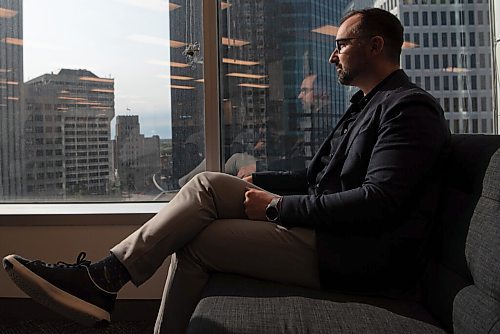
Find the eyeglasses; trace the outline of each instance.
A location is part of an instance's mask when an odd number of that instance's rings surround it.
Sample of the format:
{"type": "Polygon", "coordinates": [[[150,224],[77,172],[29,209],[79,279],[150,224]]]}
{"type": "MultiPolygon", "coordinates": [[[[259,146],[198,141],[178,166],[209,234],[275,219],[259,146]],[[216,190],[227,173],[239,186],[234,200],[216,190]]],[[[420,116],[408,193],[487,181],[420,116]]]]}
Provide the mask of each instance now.
{"type": "Polygon", "coordinates": [[[373,35],[369,36],[364,36],[354,37],[348,38],[336,39],[335,44],[336,42],[336,50],[335,48],[334,52],[336,51],[340,54],[341,54],[343,49],[349,44],[348,42],[353,40],[367,38],[371,38],[375,36],[373,35]]]}
{"type": "Polygon", "coordinates": [[[304,88],[300,88],[299,94],[300,93],[306,94],[313,91],[315,90],[312,88],[302,87],[304,88]]]}

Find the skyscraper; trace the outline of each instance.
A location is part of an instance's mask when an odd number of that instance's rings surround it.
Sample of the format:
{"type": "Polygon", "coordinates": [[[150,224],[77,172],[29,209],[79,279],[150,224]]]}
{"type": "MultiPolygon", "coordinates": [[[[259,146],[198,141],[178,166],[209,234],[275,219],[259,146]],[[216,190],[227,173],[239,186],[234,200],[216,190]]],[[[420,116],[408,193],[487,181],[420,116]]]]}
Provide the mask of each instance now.
{"type": "Polygon", "coordinates": [[[114,116],[114,79],[98,77],[88,70],[77,70],[63,69],[57,74],[45,74],[25,83],[27,116],[25,125],[26,139],[27,174],[27,190],[29,196],[41,195],[45,198],[56,197],[77,197],[89,195],[108,195],[110,191],[110,184],[113,177],[113,166],[110,123],[114,116]]]}
{"type": "Polygon", "coordinates": [[[23,41],[22,18],[22,0],[0,0],[0,200],[7,200],[19,198],[24,194],[25,186],[24,182],[23,141],[23,86],[23,41]]]}
{"type": "Polygon", "coordinates": [[[159,183],[161,175],[159,174],[161,169],[160,156],[160,140],[159,136],[147,137],[140,133],[140,129],[139,116],[117,116],[116,123],[115,160],[115,166],[117,170],[122,190],[129,192],[142,192],[154,187],[152,178],[156,177],[159,183]]]}
{"type": "Polygon", "coordinates": [[[399,17],[405,29],[405,47],[402,54],[401,64],[413,82],[425,89],[435,96],[443,107],[450,130],[454,133],[493,133],[493,98],[491,36],[490,28],[489,1],[455,0],[425,0],[421,1],[405,0],[378,0],[374,1],[354,0],[351,5],[354,9],[369,6],[384,8],[399,17]]]}
{"type": "MultiPolygon", "coordinates": [[[[334,66],[328,64],[328,58],[334,47],[331,25],[340,19],[347,1],[321,0],[300,1],[296,0],[279,1],[257,0],[251,1],[235,0],[222,3],[220,18],[220,33],[222,38],[220,75],[222,107],[224,156],[226,160],[235,153],[249,153],[258,158],[258,169],[287,169],[304,168],[326,135],[336,123],[345,109],[345,88],[337,84],[334,66]],[[316,86],[328,102],[309,108],[303,108],[299,96],[302,80],[312,74],[316,76],[316,86]]],[[[201,78],[203,68],[179,67],[179,63],[186,63],[185,48],[171,48],[172,74],[172,119],[174,172],[181,176],[194,168],[186,165],[200,162],[203,157],[203,107],[196,97],[202,94],[202,85],[195,80],[181,82],[176,80],[188,77],[194,79],[201,78]],[[181,159],[185,155],[193,159],[181,159]]],[[[201,17],[201,3],[188,0],[177,0],[178,9],[171,12],[171,39],[188,44],[202,39],[201,30],[194,27],[192,17],[201,17]]]]}

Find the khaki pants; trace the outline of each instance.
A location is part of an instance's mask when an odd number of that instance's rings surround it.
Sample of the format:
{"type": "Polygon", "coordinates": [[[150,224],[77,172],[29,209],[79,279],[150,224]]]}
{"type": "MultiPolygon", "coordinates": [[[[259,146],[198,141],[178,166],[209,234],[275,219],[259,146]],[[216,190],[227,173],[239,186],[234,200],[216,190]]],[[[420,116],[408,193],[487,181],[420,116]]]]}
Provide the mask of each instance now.
{"type": "Polygon", "coordinates": [[[140,228],[110,250],[127,268],[134,284],[139,285],[151,277],[168,256],[173,255],[154,332],[179,333],[184,332],[211,272],[233,273],[263,279],[315,288],[319,288],[319,280],[314,231],[302,228],[284,229],[270,222],[249,220],[245,214],[243,205],[245,188],[254,186],[236,177],[220,173],[205,172],[197,175],[183,187],[170,203],[140,228]]]}

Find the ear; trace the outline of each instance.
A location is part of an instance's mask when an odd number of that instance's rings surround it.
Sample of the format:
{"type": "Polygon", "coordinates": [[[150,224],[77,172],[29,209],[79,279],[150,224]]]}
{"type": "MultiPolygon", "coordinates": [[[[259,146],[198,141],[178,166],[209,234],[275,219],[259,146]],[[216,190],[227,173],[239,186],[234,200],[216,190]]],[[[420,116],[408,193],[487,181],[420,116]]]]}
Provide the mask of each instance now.
{"type": "Polygon", "coordinates": [[[383,37],[379,36],[375,36],[371,38],[371,47],[370,51],[372,55],[378,55],[382,53],[384,46],[384,41],[383,37]]]}

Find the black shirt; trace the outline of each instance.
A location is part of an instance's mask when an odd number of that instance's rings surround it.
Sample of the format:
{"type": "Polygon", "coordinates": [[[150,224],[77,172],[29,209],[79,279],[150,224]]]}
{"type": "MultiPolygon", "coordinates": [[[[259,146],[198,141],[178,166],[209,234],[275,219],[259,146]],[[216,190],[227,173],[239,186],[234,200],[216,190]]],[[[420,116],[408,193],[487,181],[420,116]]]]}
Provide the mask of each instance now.
{"type": "Polygon", "coordinates": [[[323,166],[322,170],[316,175],[316,183],[318,183],[325,173],[330,162],[342,140],[356,122],[356,121],[363,110],[370,100],[380,88],[387,79],[385,79],[373,89],[365,96],[361,90],[354,94],[350,100],[351,105],[346,112],[346,115],[340,125],[336,129],[331,138],[329,154],[323,155],[320,160],[323,166]]]}

